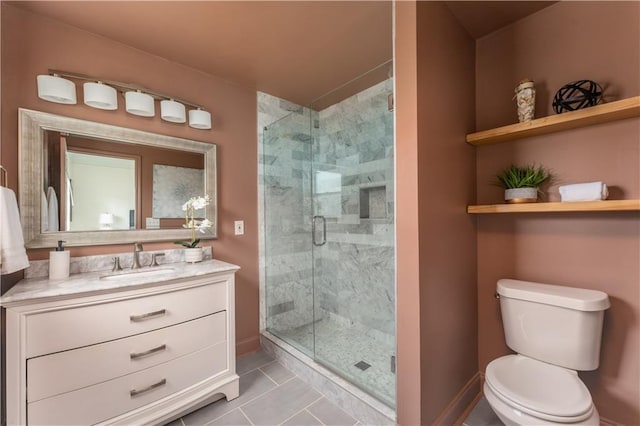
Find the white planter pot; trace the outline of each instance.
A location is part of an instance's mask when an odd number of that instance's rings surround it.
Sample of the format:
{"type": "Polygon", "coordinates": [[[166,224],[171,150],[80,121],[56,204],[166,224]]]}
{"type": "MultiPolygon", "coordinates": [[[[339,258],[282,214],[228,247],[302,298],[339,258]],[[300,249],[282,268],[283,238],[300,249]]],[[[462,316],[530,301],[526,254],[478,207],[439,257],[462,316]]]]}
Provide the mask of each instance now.
{"type": "Polygon", "coordinates": [[[538,188],[514,188],[512,189],[506,189],[505,192],[504,198],[507,203],[528,203],[537,202],[538,194],[538,188]]]}
{"type": "Polygon", "coordinates": [[[199,262],[203,260],[203,252],[201,247],[197,247],[195,248],[185,248],[184,251],[184,258],[185,262],[190,263],[194,263],[199,262]]]}

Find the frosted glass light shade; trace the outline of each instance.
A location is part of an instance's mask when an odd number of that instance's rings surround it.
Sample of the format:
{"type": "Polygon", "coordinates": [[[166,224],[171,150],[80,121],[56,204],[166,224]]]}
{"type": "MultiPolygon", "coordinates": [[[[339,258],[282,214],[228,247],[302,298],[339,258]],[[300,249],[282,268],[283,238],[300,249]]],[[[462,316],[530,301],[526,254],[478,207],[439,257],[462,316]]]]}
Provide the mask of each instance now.
{"type": "Polygon", "coordinates": [[[166,121],[177,123],[184,123],[186,120],[186,115],[185,106],[182,104],[173,100],[162,100],[161,103],[161,118],[166,121]]]}
{"type": "Polygon", "coordinates": [[[64,104],[77,104],[76,93],[76,88],[73,82],[57,76],[45,75],[37,75],[37,81],[38,97],[46,101],[64,104]]]}
{"type": "Polygon", "coordinates": [[[212,125],[211,119],[211,115],[209,112],[199,109],[194,110],[189,110],[189,126],[193,128],[200,129],[211,129],[212,125]]]}
{"type": "Polygon", "coordinates": [[[130,91],[125,93],[125,108],[128,113],[140,116],[149,117],[153,117],[155,114],[155,107],[154,98],[150,95],[137,91],[130,91]]]}
{"type": "Polygon", "coordinates": [[[117,92],[115,88],[101,83],[101,82],[87,82],[83,84],[84,92],[84,103],[89,106],[100,109],[109,110],[113,110],[117,109],[117,92]]]}

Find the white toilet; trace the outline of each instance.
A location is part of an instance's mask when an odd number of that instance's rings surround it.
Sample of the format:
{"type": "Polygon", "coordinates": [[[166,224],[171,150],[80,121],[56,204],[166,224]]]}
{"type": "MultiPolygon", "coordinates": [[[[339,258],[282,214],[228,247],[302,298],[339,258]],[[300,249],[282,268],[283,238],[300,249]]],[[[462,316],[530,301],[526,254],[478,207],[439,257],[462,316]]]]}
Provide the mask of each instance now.
{"type": "Polygon", "coordinates": [[[497,285],[507,346],[518,353],[493,360],[486,368],[484,391],[486,399],[499,418],[507,425],[541,425],[566,424],[599,425],[599,416],[588,390],[579,377],[576,370],[588,371],[598,369],[604,311],[610,306],[607,294],[599,291],[551,285],[508,279],[500,279],[497,285]]]}

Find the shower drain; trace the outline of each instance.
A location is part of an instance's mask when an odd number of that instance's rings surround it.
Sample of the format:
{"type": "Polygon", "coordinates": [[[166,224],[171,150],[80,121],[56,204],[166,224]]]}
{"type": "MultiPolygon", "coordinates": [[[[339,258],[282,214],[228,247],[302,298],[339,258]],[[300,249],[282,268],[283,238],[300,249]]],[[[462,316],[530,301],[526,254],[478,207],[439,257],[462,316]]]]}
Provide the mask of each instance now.
{"type": "Polygon", "coordinates": [[[357,363],[353,365],[358,368],[363,371],[364,371],[372,366],[371,365],[364,361],[360,361],[357,363]]]}

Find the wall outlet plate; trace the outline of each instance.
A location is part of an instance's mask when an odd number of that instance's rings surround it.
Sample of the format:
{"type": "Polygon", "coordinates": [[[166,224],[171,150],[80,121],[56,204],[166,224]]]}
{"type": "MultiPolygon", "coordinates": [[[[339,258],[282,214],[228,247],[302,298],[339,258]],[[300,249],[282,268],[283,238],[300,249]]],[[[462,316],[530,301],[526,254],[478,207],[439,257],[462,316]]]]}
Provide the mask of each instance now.
{"type": "Polygon", "coordinates": [[[234,221],[234,234],[237,235],[244,235],[244,221],[240,220],[236,220],[238,221],[234,221]]]}
{"type": "Polygon", "coordinates": [[[147,217],[146,220],[146,229],[159,229],[160,227],[160,220],[157,218],[147,217]]]}

